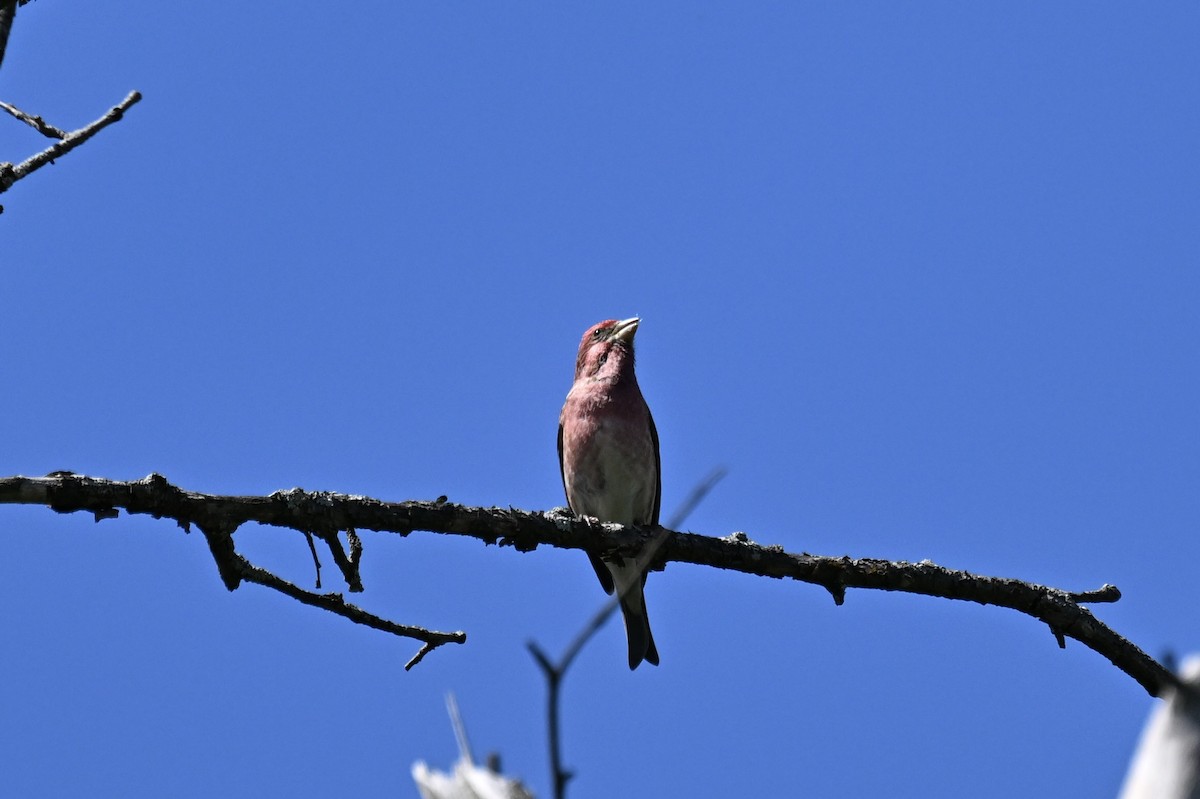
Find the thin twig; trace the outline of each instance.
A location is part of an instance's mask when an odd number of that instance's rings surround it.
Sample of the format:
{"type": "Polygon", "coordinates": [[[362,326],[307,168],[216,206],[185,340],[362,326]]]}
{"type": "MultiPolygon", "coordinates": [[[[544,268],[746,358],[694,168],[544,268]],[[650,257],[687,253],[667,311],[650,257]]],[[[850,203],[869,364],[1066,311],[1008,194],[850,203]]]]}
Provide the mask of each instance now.
{"type": "MultiPolygon", "coordinates": [[[[357,532],[352,528],[347,529],[347,538],[349,549],[348,564],[357,576],[359,572],[359,566],[363,552],[363,546],[357,532]]],[[[358,590],[361,590],[361,580],[359,580],[359,586],[358,590]]],[[[351,591],[355,590],[353,584],[351,584],[351,591]]]]}
{"type": "Polygon", "coordinates": [[[466,643],[466,633],[461,631],[449,632],[436,631],[416,626],[400,624],[370,613],[344,600],[340,593],[317,594],[301,588],[269,571],[253,565],[241,555],[237,555],[239,573],[243,580],[272,588],[302,603],[329,611],[362,625],[398,636],[411,638],[425,642],[420,657],[438,646],[450,643],[466,643]]]}
{"type": "Polygon", "coordinates": [[[557,799],[565,799],[567,785],[574,775],[563,766],[561,750],[560,719],[560,690],[565,671],[562,665],[555,665],[535,642],[529,641],[527,646],[547,681],[547,716],[548,740],[553,788],[553,796],[557,799]]]}
{"type": "Polygon", "coordinates": [[[409,671],[424,659],[425,656],[434,649],[437,645],[430,643],[426,643],[421,648],[404,666],[405,671],[409,671]]]}
{"type": "Polygon", "coordinates": [[[0,101],[0,109],[5,111],[19,120],[29,125],[46,137],[61,140],[67,137],[68,133],[48,123],[40,116],[29,115],[9,103],[0,101]]]}
{"type": "Polygon", "coordinates": [[[348,535],[352,550],[351,551],[352,557],[348,558],[343,548],[337,531],[324,531],[318,534],[328,547],[335,563],[342,573],[350,592],[359,593],[363,591],[361,579],[357,564],[358,560],[361,556],[361,542],[359,542],[356,557],[354,547],[357,537],[352,528],[348,535]]]}
{"type": "Polygon", "coordinates": [[[315,588],[319,590],[322,587],[321,582],[321,565],[311,532],[305,530],[304,534],[314,563],[315,573],[315,588]]]}

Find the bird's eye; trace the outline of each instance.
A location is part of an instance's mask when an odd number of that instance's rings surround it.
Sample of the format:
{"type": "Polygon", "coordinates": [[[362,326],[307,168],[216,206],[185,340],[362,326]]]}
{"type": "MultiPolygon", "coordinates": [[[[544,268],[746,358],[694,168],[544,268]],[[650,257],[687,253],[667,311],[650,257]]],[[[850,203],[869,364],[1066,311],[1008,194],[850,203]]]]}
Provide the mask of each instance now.
{"type": "Polygon", "coordinates": [[[597,328],[593,334],[593,338],[597,340],[602,339],[607,331],[605,328],[597,328]]]}

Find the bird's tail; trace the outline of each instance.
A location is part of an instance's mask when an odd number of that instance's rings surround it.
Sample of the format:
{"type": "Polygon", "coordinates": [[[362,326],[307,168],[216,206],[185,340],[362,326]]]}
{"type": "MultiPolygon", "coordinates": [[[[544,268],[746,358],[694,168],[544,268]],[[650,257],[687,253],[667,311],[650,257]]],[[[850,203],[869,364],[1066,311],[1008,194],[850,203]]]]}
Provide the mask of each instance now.
{"type": "Polygon", "coordinates": [[[627,635],[629,666],[632,671],[644,660],[654,665],[659,665],[659,657],[650,627],[644,599],[644,585],[645,579],[643,575],[640,585],[632,588],[622,596],[620,603],[627,635]]]}

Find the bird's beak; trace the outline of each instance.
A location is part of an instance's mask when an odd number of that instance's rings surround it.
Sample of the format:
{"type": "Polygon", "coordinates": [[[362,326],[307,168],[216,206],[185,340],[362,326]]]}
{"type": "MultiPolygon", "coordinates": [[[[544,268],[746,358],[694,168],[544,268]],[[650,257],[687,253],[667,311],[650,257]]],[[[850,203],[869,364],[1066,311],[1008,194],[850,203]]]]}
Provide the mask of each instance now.
{"type": "Polygon", "coordinates": [[[640,323],[640,318],[634,317],[617,322],[610,334],[612,339],[631,344],[640,323]]]}

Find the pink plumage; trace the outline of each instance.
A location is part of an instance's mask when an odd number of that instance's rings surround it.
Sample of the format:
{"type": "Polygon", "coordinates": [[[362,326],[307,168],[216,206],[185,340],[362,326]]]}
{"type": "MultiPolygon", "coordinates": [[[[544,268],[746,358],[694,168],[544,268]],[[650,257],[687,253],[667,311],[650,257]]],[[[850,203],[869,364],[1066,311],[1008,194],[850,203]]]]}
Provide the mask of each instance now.
{"type": "MultiPolygon", "coordinates": [[[[579,346],[574,381],[560,415],[558,445],[561,471],[567,501],[574,514],[625,525],[658,525],[660,508],[661,474],[657,431],[635,376],[633,339],[640,322],[638,318],[602,321],[586,331],[579,346]]],[[[650,629],[644,601],[645,564],[619,559],[603,560],[591,554],[591,562],[606,593],[618,591],[627,634],[631,670],[645,660],[657,666],[659,658],[650,629]]]]}

